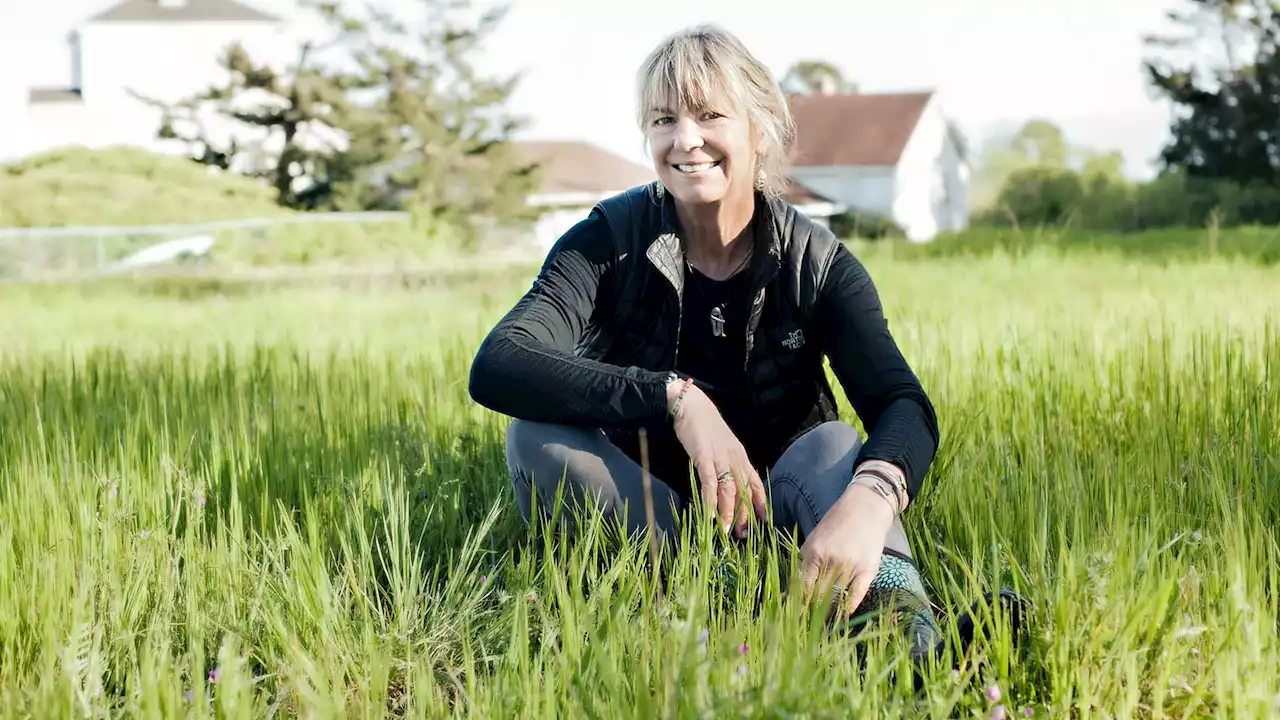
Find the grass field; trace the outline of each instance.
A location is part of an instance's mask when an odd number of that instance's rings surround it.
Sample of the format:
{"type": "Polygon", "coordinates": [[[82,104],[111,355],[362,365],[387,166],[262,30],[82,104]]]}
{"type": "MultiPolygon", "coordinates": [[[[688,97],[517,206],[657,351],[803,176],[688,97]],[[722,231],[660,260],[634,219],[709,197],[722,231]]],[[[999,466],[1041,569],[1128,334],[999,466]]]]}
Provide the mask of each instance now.
{"type": "Polygon", "coordinates": [[[871,634],[863,670],[850,640],[825,633],[787,592],[793,550],[765,539],[744,550],[696,537],[658,589],[643,548],[596,527],[581,543],[544,545],[528,536],[510,500],[501,442],[506,421],[471,405],[465,392],[468,363],[483,332],[528,285],[528,271],[428,288],[223,287],[183,293],[97,285],[0,289],[0,710],[7,717],[807,717],[993,717],[999,706],[1015,717],[1273,717],[1280,712],[1276,529],[1280,524],[1280,292],[1275,269],[1227,260],[1155,264],[1084,255],[906,260],[872,252],[866,256],[900,342],[938,406],[944,438],[932,475],[905,522],[944,622],[987,589],[1014,587],[1035,602],[1028,641],[1015,653],[999,624],[955,675],[939,667],[921,696],[896,672],[901,648],[892,633],[871,634]]]}

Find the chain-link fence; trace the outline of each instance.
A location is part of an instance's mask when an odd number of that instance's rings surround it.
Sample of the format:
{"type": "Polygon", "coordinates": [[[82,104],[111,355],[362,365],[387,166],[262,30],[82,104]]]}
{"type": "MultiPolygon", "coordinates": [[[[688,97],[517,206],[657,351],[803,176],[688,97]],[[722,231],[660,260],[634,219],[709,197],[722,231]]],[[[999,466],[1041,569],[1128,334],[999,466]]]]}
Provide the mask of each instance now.
{"type": "MultiPolygon", "coordinates": [[[[232,273],[267,268],[328,271],[354,268],[427,267],[461,255],[458,238],[439,235],[420,225],[409,212],[332,212],[178,225],[18,228],[0,228],[0,280],[21,280],[88,277],[151,270],[196,270],[232,273]]],[[[486,232],[478,247],[467,248],[483,257],[525,257],[534,246],[529,232],[519,229],[486,232]]]]}

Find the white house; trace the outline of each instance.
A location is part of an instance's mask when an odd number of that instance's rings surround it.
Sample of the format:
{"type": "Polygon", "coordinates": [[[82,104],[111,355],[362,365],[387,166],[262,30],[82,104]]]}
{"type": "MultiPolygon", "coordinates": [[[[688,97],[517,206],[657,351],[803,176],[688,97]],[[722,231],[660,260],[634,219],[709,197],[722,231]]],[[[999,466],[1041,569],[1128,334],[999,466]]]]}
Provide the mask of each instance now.
{"type": "Polygon", "coordinates": [[[961,230],[968,225],[968,198],[971,170],[964,139],[944,115],[936,94],[929,92],[908,93],[854,94],[821,93],[791,96],[790,105],[797,127],[797,140],[790,157],[792,177],[803,186],[852,210],[877,214],[894,220],[913,241],[928,241],[941,232],[961,230]]]}
{"type": "Polygon", "coordinates": [[[29,78],[37,74],[24,64],[20,48],[0,49],[0,60],[6,69],[0,76],[0,150],[0,163],[64,145],[95,147],[126,144],[161,152],[181,152],[183,147],[156,139],[161,120],[161,112],[137,99],[134,92],[169,104],[224,81],[225,73],[217,64],[227,45],[241,41],[254,59],[279,66],[291,59],[298,45],[289,41],[285,24],[277,18],[238,0],[117,0],[71,28],[66,38],[65,52],[70,55],[70,76],[59,86],[35,85],[29,78]]]}

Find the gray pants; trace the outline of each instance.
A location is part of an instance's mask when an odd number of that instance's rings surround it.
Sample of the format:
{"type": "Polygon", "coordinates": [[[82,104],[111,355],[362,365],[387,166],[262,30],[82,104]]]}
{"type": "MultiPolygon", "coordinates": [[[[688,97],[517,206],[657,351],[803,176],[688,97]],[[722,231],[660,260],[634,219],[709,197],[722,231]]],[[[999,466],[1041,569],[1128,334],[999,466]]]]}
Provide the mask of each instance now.
{"type": "MultiPolygon", "coordinates": [[[[581,507],[589,499],[610,521],[621,520],[633,536],[646,527],[642,468],[598,430],[515,420],[507,431],[507,460],[518,505],[526,522],[530,521],[535,489],[540,509],[550,510],[559,492],[563,511],[581,507]]],[[[793,442],[763,478],[773,526],[784,531],[798,530],[800,541],[810,533],[845,490],[853,475],[853,465],[862,442],[856,429],[842,422],[828,422],[816,427],[793,442]]],[[[656,526],[664,538],[670,537],[683,504],[671,487],[655,477],[650,477],[656,526]]],[[[910,548],[900,520],[895,520],[885,540],[886,551],[911,559],[910,548]]]]}

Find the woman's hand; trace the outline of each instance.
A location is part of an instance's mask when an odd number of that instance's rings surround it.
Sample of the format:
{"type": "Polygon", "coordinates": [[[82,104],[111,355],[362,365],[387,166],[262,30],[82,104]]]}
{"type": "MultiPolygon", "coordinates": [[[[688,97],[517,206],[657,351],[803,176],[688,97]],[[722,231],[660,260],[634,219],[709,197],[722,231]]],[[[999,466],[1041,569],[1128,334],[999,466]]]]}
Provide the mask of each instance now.
{"type": "MultiPolygon", "coordinates": [[[[691,460],[698,475],[703,503],[708,510],[717,514],[725,531],[733,527],[737,537],[744,538],[752,507],[759,521],[766,522],[767,512],[763,484],[743,445],[728,426],[711,399],[692,384],[685,393],[674,424],[675,433],[691,460]]],[[[684,385],[680,382],[669,396],[673,401],[684,385]]]]}
{"type": "Polygon", "coordinates": [[[806,595],[812,600],[814,591],[835,587],[841,603],[838,609],[846,617],[850,617],[861,603],[879,569],[886,538],[894,518],[893,508],[873,490],[860,484],[847,489],[808,536],[800,551],[804,566],[804,583],[806,595]]]}

